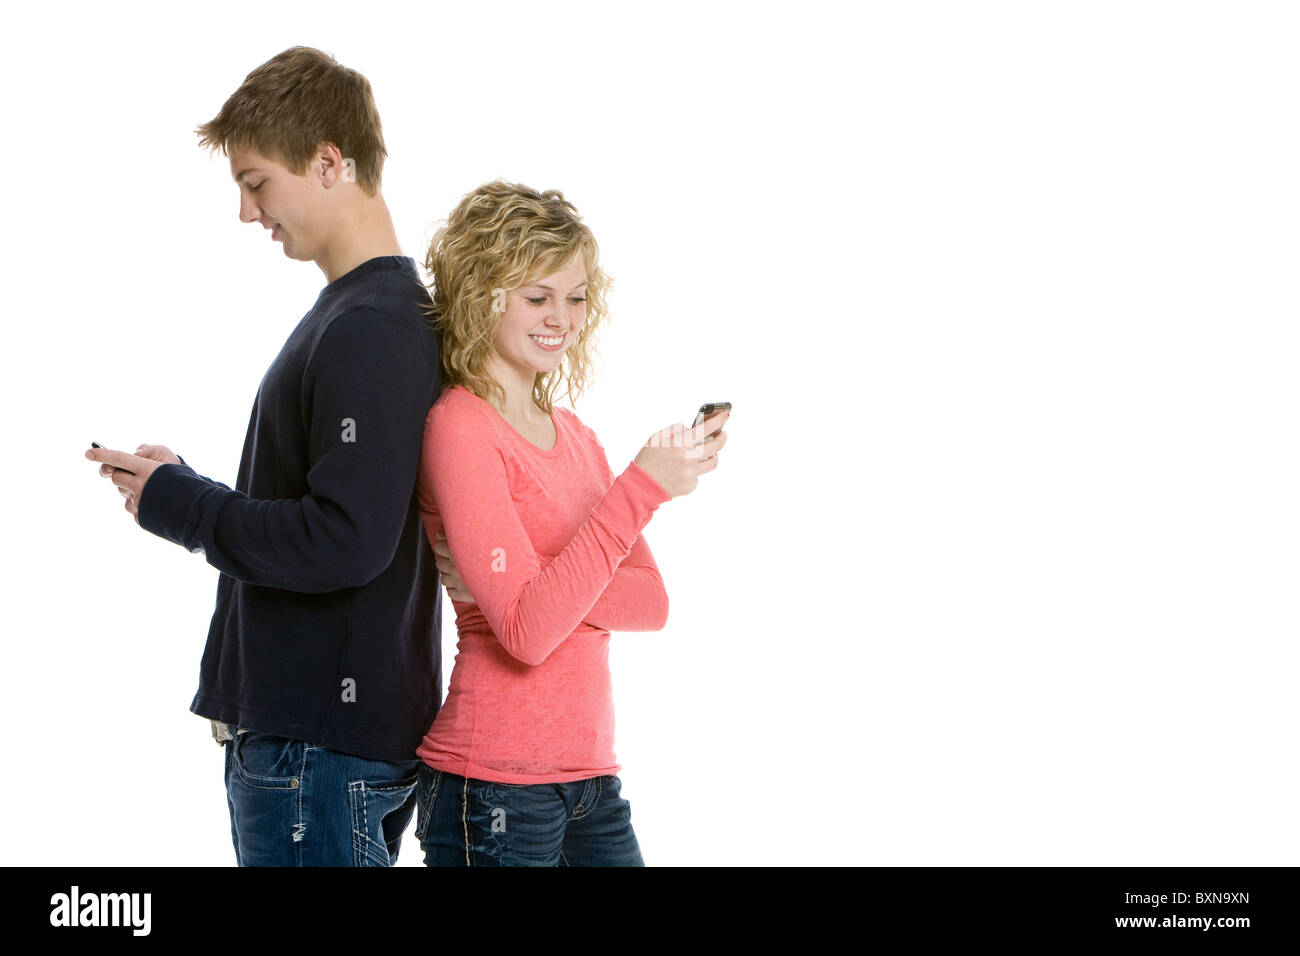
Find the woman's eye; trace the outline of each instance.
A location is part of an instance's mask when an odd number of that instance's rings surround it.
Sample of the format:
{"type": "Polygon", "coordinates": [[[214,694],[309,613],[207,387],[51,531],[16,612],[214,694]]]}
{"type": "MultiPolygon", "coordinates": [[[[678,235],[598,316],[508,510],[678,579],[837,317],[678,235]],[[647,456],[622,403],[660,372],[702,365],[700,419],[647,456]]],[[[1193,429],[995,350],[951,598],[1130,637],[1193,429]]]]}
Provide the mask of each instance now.
{"type": "Polygon", "coordinates": [[[586,301],[585,297],[571,297],[569,301],[576,303],[581,303],[586,301]]]}
{"type": "Polygon", "coordinates": [[[527,301],[535,305],[539,305],[545,301],[545,297],[528,297],[527,301]]]}

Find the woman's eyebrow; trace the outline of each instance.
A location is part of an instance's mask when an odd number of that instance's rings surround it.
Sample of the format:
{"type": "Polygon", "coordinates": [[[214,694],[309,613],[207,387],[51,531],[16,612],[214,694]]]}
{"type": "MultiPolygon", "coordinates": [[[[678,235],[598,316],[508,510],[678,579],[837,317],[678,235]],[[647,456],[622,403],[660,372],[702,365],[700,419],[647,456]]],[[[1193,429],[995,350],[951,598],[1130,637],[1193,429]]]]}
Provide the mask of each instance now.
{"type": "MultiPolygon", "coordinates": [[[[541,283],[531,283],[525,287],[528,288],[538,288],[550,292],[556,291],[549,286],[541,283]]],[[[589,283],[585,280],[573,286],[573,289],[577,289],[587,285],[589,283]]]]}

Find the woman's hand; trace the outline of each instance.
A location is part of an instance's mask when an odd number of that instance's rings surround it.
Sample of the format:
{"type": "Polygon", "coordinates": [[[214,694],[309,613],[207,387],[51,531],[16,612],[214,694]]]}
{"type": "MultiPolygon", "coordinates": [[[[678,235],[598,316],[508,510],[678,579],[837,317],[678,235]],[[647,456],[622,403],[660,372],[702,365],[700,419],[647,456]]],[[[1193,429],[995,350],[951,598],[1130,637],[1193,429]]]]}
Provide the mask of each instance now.
{"type": "Polygon", "coordinates": [[[644,470],[672,497],[688,494],[696,488],[699,476],[716,468],[718,463],[718,454],[728,438],[722,429],[731,414],[722,411],[691,429],[679,423],[655,432],[633,461],[644,470]]]}

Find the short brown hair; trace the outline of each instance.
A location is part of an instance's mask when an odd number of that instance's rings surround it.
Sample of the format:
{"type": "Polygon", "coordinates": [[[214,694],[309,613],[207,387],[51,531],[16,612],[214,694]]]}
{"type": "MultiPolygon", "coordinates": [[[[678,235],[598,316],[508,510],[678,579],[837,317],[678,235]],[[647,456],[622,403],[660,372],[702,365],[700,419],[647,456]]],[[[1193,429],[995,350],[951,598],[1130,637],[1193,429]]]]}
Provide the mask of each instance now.
{"type": "Polygon", "coordinates": [[[249,147],[279,162],[296,175],[303,175],[320,142],[333,142],[344,158],[354,160],[356,181],[370,197],[378,191],[386,153],[379,116],[369,82],[362,74],[339,64],[331,55],[310,47],[295,46],[280,53],[249,73],[238,89],[227,100],[216,117],[196,129],[201,146],[229,155],[229,149],[249,147]]]}

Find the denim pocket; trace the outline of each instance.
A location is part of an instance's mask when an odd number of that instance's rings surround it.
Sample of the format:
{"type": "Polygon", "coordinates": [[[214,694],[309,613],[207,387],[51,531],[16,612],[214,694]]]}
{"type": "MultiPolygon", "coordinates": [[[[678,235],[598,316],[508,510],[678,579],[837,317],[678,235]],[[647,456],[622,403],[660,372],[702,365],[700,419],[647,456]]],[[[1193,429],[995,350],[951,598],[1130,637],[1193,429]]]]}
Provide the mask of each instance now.
{"type": "Polygon", "coordinates": [[[443,772],[437,769],[424,765],[418,770],[417,785],[417,816],[415,836],[418,841],[424,840],[440,785],[443,779],[443,772]]]}
{"type": "Polygon", "coordinates": [[[252,731],[238,735],[226,745],[233,747],[233,762],[240,780],[248,786],[266,789],[295,789],[299,786],[305,746],[303,741],[252,731]]]}
{"type": "Polygon", "coordinates": [[[491,781],[471,780],[467,786],[464,825],[468,834],[471,866],[556,866],[562,851],[566,822],[565,802],[562,795],[565,784],[510,784],[491,781]]]}
{"type": "MultiPolygon", "coordinates": [[[[380,782],[358,780],[349,782],[348,789],[352,818],[354,866],[390,866],[395,855],[390,853],[384,822],[387,816],[402,809],[417,786],[418,778],[413,777],[403,780],[380,782]]],[[[402,817],[403,825],[410,820],[409,809],[402,817]]],[[[394,842],[400,841],[401,833],[392,835],[394,842]]]]}

